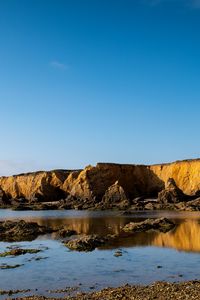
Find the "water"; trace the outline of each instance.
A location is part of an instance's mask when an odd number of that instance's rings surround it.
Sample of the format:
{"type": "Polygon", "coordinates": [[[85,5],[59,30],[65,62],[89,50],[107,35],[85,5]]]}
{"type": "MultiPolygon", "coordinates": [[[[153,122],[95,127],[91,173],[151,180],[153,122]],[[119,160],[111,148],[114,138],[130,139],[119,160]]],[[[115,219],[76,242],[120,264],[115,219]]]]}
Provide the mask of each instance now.
{"type": "MultiPolygon", "coordinates": [[[[0,242],[0,252],[5,251],[7,246],[18,245],[24,248],[39,248],[44,250],[40,253],[23,255],[16,257],[8,257],[0,258],[0,264],[6,263],[10,265],[23,264],[20,268],[12,269],[0,270],[0,289],[6,290],[13,289],[31,289],[31,293],[26,293],[26,295],[32,294],[49,295],[48,290],[62,289],[66,287],[78,287],[77,291],[90,291],[96,289],[100,289],[109,286],[118,286],[126,283],[135,284],[147,284],[158,280],[173,281],[196,279],[200,279],[200,213],[192,212],[138,212],[130,216],[123,215],[119,212],[113,212],[109,211],[101,212],[77,211],[22,211],[0,210],[0,220],[11,219],[24,219],[28,221],[35,221],[42,225],[49,225],[53,227],[57,227],[62,226],[68,229],[76,230],[80,234],[97,234],[104,235],[110,233],[120,234],[119,238],[110,244],[89,253],[69,251],[62,243],[56,234],[40,236],[35,240],[31,242],[8,243],[0,242]],[[131,237],[127,237],[121,234],[121,228],[130,221],[139,221],[148,218],[155,218],[164,216],[173,220],[177,223],[177,227],[172,231],[164,234],[159,232],[137,233],[131,237]],[[114,254],[117,249],[121,249],[123,255],[115,258],[114,254]],[[39,260],[34,259],[38,257],[43,258],[39,260]]],[[[55,294],[55,296],[62,296],[65,294],[55,294]]],[[[8,296],[0,296],[2,300],[8,296]]]]}

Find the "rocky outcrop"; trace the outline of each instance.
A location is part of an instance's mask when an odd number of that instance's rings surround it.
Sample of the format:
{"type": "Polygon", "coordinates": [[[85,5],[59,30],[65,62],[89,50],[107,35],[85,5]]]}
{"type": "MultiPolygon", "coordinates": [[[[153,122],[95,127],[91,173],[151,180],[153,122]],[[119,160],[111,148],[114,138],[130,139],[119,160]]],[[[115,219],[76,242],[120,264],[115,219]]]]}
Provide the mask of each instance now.
{"type": "Polygon", "coordinates": [[[128,199],[132,199],[138,196],[145,195],[155,195],[164,187],[164,183],[146,166],[142,165],[126,165],[103,163],[99,163],[95,166],[90,166],[86,167],[83,171],[74,174],[72,173],[66,180],[63,185],[63,189],[71,195],[78,198],[83,199],[93,199],[94,202],[97,203],[101,201],[107,189],[113,185],[117,180],[118,183],[123,189],[128,199]]]}
{"type": "Polygon", "coordinates": [[[72,240],[65,244],[70,250],[83,251],[92,251],[96,248],[103,245],[105,243],[105,239],[97,236],[95,235],[88,235],[90,236],[85,236],[72,240]]]}
{"type": "Polygon", "coordinates": [[[39,235],[52,232],[52,229],[44,226],[41,226],[34,222],[26,222],[23,220],[19,220],[21,221],[4,221],[0,222],[0,240],[3,241],[22,241],[26,240],[29,241],[33,240],[39,235]]]}
{"type": "Polygon", "coordinates": [[[172,203],[176,203],[189,200],[190,198],[191,197],[183,193],[183,191],[179,188],[178,188],[174,179],[170,177],[166,183],[165,189],[158,193],[158,200],[160,203],[167,204],[172,203]]]}
{"type": "Polygon", "coordinates": [[[200,159],[192,159],[194,160],[189,160],[177,161],[172,163],[155,165],[149,166],[150,170],[163,182],[165,183],[167,182],[169,178],[173,178],[175,181],[178,187],[186,194],[190,195],[194,195],[200,191],[200,159]]]}
{"type": "Polygon", "coordinates": [[[124,226],[123,231],[131,233],[140,232],[145,232],[151,230],[156,230],[162,232],[167,232],[173,229],[177,225],[170,220],[166,218],[161,218],[157,219],[148,219],[144,221],[140,222],[131,222],[124,226]]]}
{"type": "Polygon", "coordinates": [[[130,202],[127,198],[123,188],[119,185],[118,181],[117,181],[107,189],[103,197],[101,202],[99,204],[99,208],[106,209],[110,209],[114,208],[125,209],[130,206],[130,202]]]}

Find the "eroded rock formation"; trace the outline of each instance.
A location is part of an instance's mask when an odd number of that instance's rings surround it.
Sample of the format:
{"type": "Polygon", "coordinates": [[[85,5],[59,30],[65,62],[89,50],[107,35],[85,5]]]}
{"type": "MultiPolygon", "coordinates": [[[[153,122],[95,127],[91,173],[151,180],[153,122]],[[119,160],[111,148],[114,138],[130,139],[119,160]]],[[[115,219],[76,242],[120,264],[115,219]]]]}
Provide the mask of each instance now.
{"type": "Polygon", "coordinates": [[[173,178],[169,178],[167,182],[166,181],[165,189],[158,193],[158,200],[160,203],[167,204],[172,203],[176,203],[189,200],[190,196],[187,195],[183,193],[183,191],[179,188],[178,188],[174,179],[173,178]]]}
{"type": "MultiPolygon", "coordinates": [[[[95,166],[88,166],[83,170],[70,171],[66,170],[58,170],[46,172],[37,172],[6,177],[0,177],[0,204],[6,201],[12,205],[21,202],[23,207],[25,201],[29,204],[37,204],[36,209],[42,207],[40,202],[48,202],[45,207],[48,208],[60,208],[64,209],[69,208],[85,209],[90,208],[97,208],[103,203],[107,206],[113,207],[113,203],[128,203],[132,204],[139,201],[133,199],[141,199],[157,197],[159,192],[163,190],[170,177],[173,179],[176,185],[176,192],[178,191],[178,196],[191,195],[195,195],[199,197],[198,192],[200,189],[200,159],[196,160],[191,160],[175,162],[170,164],[165,164],[148,166],[142,165],[126,165],[106,163],[99,163],[95,166]],[[54,202],[54,206],[49,202],[54,202]]],[[[144,207],[155,208],[160,207],[155,203],[146,202],[144,207]]],[[[175,195],[176,200],[171,202],[179,202],[175,195]]],[[[141,207],[139,202],[139,208],[141,207]]]]}
{"type": "Polygon", "coordinates": [[[12,199],[17,199],[24,198],[30,201],[36,202],[37,200],[42,201],[46,200],[51,201],[55,201],[66,197],[66,194],[62,188],[64,182],[70,173],[70,171],[60,170],[56,171],[47,171],[49,172],[42,171],[24,174],[17,175],[6,177],[0,177],[0,186],[7,198],[12,199]]]}

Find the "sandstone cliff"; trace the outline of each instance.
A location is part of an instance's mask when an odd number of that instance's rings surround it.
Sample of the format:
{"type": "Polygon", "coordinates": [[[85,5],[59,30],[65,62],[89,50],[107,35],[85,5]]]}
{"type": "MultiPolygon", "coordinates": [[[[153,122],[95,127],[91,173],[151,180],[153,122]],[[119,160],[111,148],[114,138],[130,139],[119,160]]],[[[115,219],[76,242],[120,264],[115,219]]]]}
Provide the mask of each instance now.
{"type": "Polygon", "coordinates": [[[97,200],[97,202],[100,201],[107,189],[117,181],[124,190],[128,198],[133,198],[142,195],[155,195],[164,187],[164,183],[151,171],[149,167],[142,165],[125,165],[106,163],[99,163],[95,166],[88,166],[82,171],[73,175],[72,173],[66,180],[63,185],[63,190],[64,190],[74,196],[83,199],[90,199],[92,198],[97,200]]]}
{"type": "Polygon", "coordinates": [[[39,201],[54,201],[66,198],[68,196],[76,198],[78,201],[83,200],[87,202],[92,200],[94,204],[101,201],[106,192],[116,181],[123,190],[127,198],[131,200],[140,196],[149,197],[156,196],[164,187],[169,178],[173,178],[180,189],[186,194],[194,194],[200,190],[200,159],[194,160],[180,161],[168,164],[164,164],[148,166],[142,165],[127,165],[103,163],[99,163],[95,166],[88,166],[83,170],[74,171],[58,170],[46,172],[44,171],[18,175],[7,177],[0,177],[0,187],[3,193],[9,198],[25,198],[31,201],[35,199],[39,201]]]}
{"type": "Polygon", "coordinates": [[[153,165],[149,167],[152,172],[161,180],[165,183],[166,183],[169,178],[173,178],[175,181],[178,187],[186,194],[194,194],[198,191],[200,190],[200,159],[195,159],[193,160],[189,160],[179,161],[167,164],[153,165]]]}
{"type": "Polygon", "coordinates": [[[24,174],[17,175],[6,177],[0,177],[0,186],[8,198],[15,198],[13,199],[21,198],[25,198],[28,200],[34,200],[34,198],[41,200],[55,201],[60,199],[66,195],[62,188],[63,183],[70,173],[70,171],[60,170],[53,171],[49,171],[47,172],[43,171],[24,174]]]}

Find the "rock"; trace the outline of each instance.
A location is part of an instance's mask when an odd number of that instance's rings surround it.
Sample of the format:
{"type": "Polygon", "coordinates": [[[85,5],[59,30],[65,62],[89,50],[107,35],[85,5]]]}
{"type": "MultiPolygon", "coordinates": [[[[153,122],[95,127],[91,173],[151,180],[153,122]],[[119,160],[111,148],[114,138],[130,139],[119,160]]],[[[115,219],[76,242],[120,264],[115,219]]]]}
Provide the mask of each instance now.
{"type": "Polygon", "coordinates": [[[147,166],[141,165],[126,165],[110,163],[99,163],[95,166],[88,166],[83,170],[79,172],[75,172],[71,173],[65,181],[63,185],[63,189],[69,194],[81,200],[93,201],[93,206],[101,201],[104,195],[109,188],[117,181],[119,186],[123,187],[123,189],[128,199],[132,199],[139,196],[145,194],[149,195],[156,194],[163,188],[164,184],[157,176],[154,176],[153,172],[147,166]]]}
{"type": "Polygon", "coordinates": [[[179,210],[190,211],[200,211],[200,198],[199,198],[185,202],[181,202],[176,204],[176,208],[179,210]]]}
{"type": "Polygon", "coordinates": [[[13,248],[15,249],[11,249],[11,250],[0,253],[0,257],[13,256],[17,256],[24,255],[28,253],[30,254],[34,254],[39,252],[42,250],[36,249],[29,249],[13,248]]]}
{"type": "Polygon", "coordinates": [[[67,246],[70,250],[83,251],[92,251],[96,248],[103,245],[105,243],[105,239],[97,236],[95,235],[90,235],[86,236],[83,236],[83,237],[71,240],[67,243],[64,245],[67,246]]]}
{"type": "Polygon", "coordinates": [[[77,232],[74,230],[72,230],[68,229],[62,228],[58,231],[59,236],[63,238],[72,236],[73,235],[77,235],[77,232]]]}
{"type": "Polygon", "coordinates": [[[181,189],[178,188],[173,178],[169,178],[166,184],[165,189],[158,193],[158,201],[164,204],[172,203],[176,203],[188,200],[189,198],[189,196],[184,194],[181,189]]]}
{"type": "Polygon", "coordinates": [[[67,194],[65,192],[62,188],[64,182],[70,173],[72,171],[66,170],[56,170],[52,171],[47,171],[49,172],[42,171],[23,174],[6,177],[0,177],[0,186],[4,191],[6,195],[10,200],[10,198],[17,199],[24,198],[32,203],[44,201],[54,201],[59,200],[66,197],[67,194]]]}
{"type": "Polygon", "coordinates": [[[52,232],[53,230],[50,228],[46,228],[48,227],[41,226],[34,222],[26,222],[23,220],[19,220],[21,221],[1,221],[0,224],[0,240],[3,241],[16,241],[33,240],[39,235],[52,232]]]}
{"type": "MultiPolygon", "coordinates": [[[[172,163],[148,166],[144,165],[129,165],[106,163],[99,163],[95,166],[88,166],[83,170],[77,170],[73,171],[67,170],[57,170],[46,172],[42,171],[6,177],[0,177],[0,186],[1,190],[0,194],[7,199],[8,205],[15,206],[15,209],[28,209],[28,205],[37,209],[102,209],[105,207],[98,204],[103,200],[104,204],[108,206],[127,209],[130,199],[135,209],[155,209],[160,208],[154,204],[143,203],[143,198],[156,197],[160,191],[159,197],[164,209],[168,209],[168,205],[180,202],[192,200],[197,197],[200,190],[200,159],[196,160],[190,160],[180,161],[172,163]],[[41,202],[55,202],[64,199],[61,203],[40,205],[41,202]],[[173,178],[175,185],[171,182],[169,187],[167,183],[169,178],[173,178]],[[187,199],[186,195],[194,196],[193,199],[187,199]],[[26,201],[28,203],[22,203],[22,199],[26,201]],[[165,190],[163,191],[165,184],[167,185],[165,190]],[[124,193],[126,197],[123,201],[124,193]],[[140,197],[137,201],[134,199],[140,197]]],[[[5,204],[0,195],[0,204],[2,208],[5,204]]]]}
{"type": "Polygon", "coordinates": [[[126,209],[130,206],[130,202],[127,198],[123,188],[120,186],[118,181],[117,181],[107,189],[104,195],[102,200],[99,204],[98,206],[99,208],[108,209],[117,208],[122,209],[126,209]]]}
{"type": "Polygon", "coordinates": [[[30,289],[24,289],[22,290],[0,290],[0,295],[7,295],[5,294],[10,295],[11,295],[19,293],[27,293],[31,291],[30,289]]]}
{"type": "Polygon", "coordinates": [[[7,265],[9,264],[2,264],[1,266],[0,264],[0,269],[3,269],[1,270],[6,269],[12,269],[17,268],[21,266],[23,266],[23,264],[7,265]]]}
{"type": "Polygon", "coordinates": [[[157,219],[148,219],[144,221],[140,222],[131,222],[127,224],[123,227],[123,231],[128,232],[134,233],[135,232],[144,232],[150,230],[157,230],[161,232],[167,232],[173,229],[177,225],[170,220],[166,218],[161,218],[157,219]]]}
{"type": "Polygon", "coordinates": [[[117,250],[114,254],[115,257],[119,257],[122,256],[122,251],[121,250],[117,250]]]}

